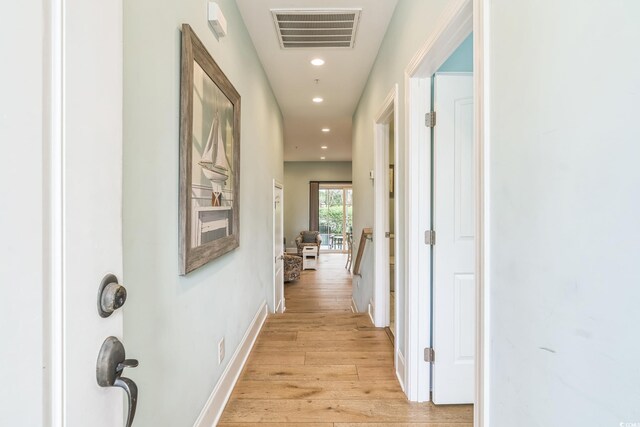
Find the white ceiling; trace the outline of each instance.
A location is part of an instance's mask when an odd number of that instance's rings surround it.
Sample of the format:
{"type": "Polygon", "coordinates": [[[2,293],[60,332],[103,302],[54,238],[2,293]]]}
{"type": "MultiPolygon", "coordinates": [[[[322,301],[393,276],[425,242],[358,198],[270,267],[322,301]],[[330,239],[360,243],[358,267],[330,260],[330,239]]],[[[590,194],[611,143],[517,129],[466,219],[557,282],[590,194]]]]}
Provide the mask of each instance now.
{"type": "Polygon", "coordinates": [[[351,120],[397,2],[397,0],[236,0],[238,6],[268,77],[284,117],[284,161],[319,161],[321,156],[325,156],[327,161],[351,161],[351,120]],[[271,10],[280,8],[317,9],[346,8],[362,8],[354,48],[331,49],[311,48],[281,49],[271,10]],[[317,57],[325,59],[325,65],[317,67],[310,64],[310,60],[317,57]],[[311,99],[317,96],[324,98],[324,103],[314,104],[311,99]],[[320,130],[325,127],[332,129],[328,134],[320,130]],[[320,149],[324,145],[328,146],[326,150],[320,149]]]}

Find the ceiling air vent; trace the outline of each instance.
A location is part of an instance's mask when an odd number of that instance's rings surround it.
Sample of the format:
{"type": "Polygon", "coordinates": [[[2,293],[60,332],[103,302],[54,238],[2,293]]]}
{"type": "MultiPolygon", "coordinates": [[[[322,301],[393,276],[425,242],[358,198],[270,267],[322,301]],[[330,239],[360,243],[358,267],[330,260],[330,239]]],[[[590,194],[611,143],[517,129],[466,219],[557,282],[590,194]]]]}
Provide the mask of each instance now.
{"type": "Polygon", "coordinates": [[[271,9],[280,42],[281,47],[286,49],[293,48],[353,48],[361,9],[271,9]]]}

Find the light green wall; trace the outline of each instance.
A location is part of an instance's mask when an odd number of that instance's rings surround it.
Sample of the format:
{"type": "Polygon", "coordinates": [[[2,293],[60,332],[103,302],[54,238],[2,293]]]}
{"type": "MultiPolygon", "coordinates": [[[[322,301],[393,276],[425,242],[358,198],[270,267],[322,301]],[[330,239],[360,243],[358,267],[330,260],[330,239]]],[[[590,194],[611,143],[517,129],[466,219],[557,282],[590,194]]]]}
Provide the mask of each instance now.
{"type": "Polygon", "coordinates": [[[539,0],[526,2],[492,1],[486,19],[491,22],[487,62],[491,64],[487,92],[490,122],[489,157],[484,159],[490,178],[485,201],[490,218],[489,231],[485,237],[489,250],[486,287],[490,366],[485,377],[490,393],[490,426],[629,426],[640,423],[640,343],[637,326],[640,322],[640,271],[637,264],[640,251],[640,205],[638,195],[640,184],[640,128],[635,125],[640,97],[640,50],[636,49],[640,34],[640,1],[590,2],[539,0]]]}
{"type": "MultiPolygon", "coordinates": [[[[373,226],[374,197],[373,184],[369,177],[369,171],[374,169],[373,146],[374,137],[372,124],[386,97],[395,84],[399,85],[399,109],[398,142],[399,156],[396,160],[396,178],[400,189],[395,196],[395,202],[399,204],[399,218],[404,218],[404,179],[402,172],[405,153],[404,70],[414,55],[434,31],[436,22],[441,14],[452,2],[451,0],[403,0],[398,3],[356,111],[353,117],[353,174],[354,196],[354,235],[358,240],[363,227],[373,226]]],[[[368,245],[363,258],[362,278],[354,277],[354,299],[360,311],[365,311],[373,295],[373,252],[368,245]]],[[[404,254],[404,242],[400,240],[400,249],[396,257],[396,268],[401,274],[396,288],[397,298],[404,298],[404,278],[402,274],[404,266],[398,264],[398,258],[404,254]]],[[[403,317],[401,313],[398,327],[398,338],[401,351],[404,355],[403,317]]],[[[398,221],[396,225],[396,239],[401,238],[404,232],[404,221],[398,221]]]]}
{"type": "Polygon", "coordinates": [[[283,129],[281,113],[234,1],[217,0],[228,22],[228,35],[218,41],[208,26],[206,18],[206,2],[199,0],[137,0],[124,3],[124,38],[125,54],[124,77],[124,279],[130,295],[124,310],[126,355],[140,359],[140,367],[127,372],[139,385],[140,393],[136,426],[161,427],[192,426],[262,302],[271,298],[272,288],[272,179],[283,180],[283,129]],[[242,97],[240,227],[240,247],[184,277],[179,276],[178,259],[178,195],[180,28],[181,23],[189,23],[242,97]],[[217,342],[224,337],[226,344],[226,357],[221,366],[217,365],[217,342]]]}
{"type": "Polygon", "coordinates": [[[294,247],[294,239],[302,230],[308,230],[309,222],[309,181],[352,181],[352,162],[284,162],[284,230],[287,243],[287,247],[294,247]]]}

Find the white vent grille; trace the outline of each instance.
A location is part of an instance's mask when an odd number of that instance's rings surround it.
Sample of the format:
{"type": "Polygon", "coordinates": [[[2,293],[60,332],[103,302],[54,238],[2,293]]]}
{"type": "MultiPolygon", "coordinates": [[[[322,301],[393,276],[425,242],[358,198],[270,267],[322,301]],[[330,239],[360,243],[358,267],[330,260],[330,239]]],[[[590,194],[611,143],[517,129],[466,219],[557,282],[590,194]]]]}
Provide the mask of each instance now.
{"type": "Polygon", "coordinates": [[[334,10],[320,9],[271,9],[281,47],[285,49],[294,48],[353,48],[360,15],[362,9],[338,9],[334,10]]]}

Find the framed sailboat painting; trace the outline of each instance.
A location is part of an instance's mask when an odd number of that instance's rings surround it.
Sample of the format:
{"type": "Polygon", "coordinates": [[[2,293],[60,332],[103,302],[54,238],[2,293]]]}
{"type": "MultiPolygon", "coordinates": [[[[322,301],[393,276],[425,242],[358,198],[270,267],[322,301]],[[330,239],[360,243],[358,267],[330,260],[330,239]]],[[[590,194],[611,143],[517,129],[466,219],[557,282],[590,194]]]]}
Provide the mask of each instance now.
{"type": "Polygon", "coordinates": [[[240,95],[216,63],[188,24],[182,24],[182,44],[180,104],[180,228],[179,233],[181,274],[186,274],[239,247],[240,133],[240,95]]]}

